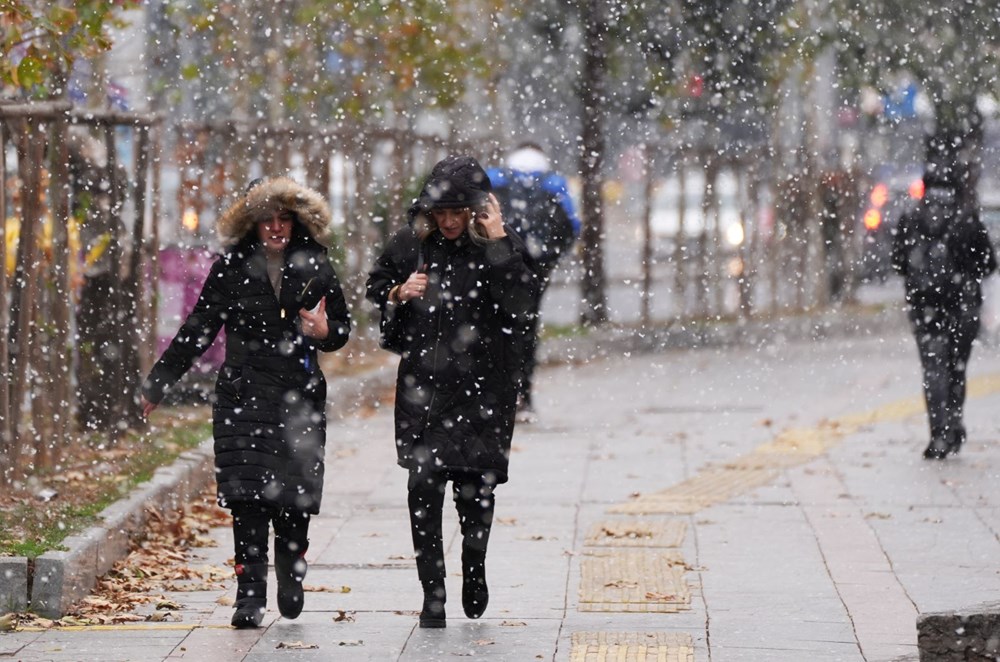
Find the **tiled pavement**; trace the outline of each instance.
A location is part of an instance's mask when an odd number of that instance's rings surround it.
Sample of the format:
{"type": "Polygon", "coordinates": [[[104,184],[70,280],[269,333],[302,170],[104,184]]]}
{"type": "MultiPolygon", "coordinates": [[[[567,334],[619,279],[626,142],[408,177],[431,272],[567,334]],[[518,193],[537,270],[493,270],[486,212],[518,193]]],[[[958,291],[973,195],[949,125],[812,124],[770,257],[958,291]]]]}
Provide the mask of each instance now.
{"type": "MultiPolygon", "coordinates": [[[[284,621],[272,610],[259,632],[229,629],[231,589],[170,594],[183,605],[178,622],[40,632],[24,631],[0,635],[0,659],[53,660],[497,660],[726,662],[879,661],[916,659],[916,615],[996,600],[1000,592],[1000,498],[993,486],[1000,469],[1000,352],[979,346],[974,352],[967,419],[970,441],[959,459],[930,463],[919,458],[925,439],[915,349],[903,331],[890,336],[636,356],[544,371],[539,384],[540,422],[517,429],[509,483],[497,491],[497,517],[488,560],[491,602],[483,620],[469,621],[461,614],[457,523],[453,510],[446,510],[449,575],[448,628],[438,632],[415,628],[420,592],[409,546],[404,472],[394,465],[390,412],[331,422],[324,513],[314,520],[311,541],[306,611],[297,621],[284,621]]],[[[230,554],[230,533],[221,528],[199,562],[222,565],[230,554]]]]}

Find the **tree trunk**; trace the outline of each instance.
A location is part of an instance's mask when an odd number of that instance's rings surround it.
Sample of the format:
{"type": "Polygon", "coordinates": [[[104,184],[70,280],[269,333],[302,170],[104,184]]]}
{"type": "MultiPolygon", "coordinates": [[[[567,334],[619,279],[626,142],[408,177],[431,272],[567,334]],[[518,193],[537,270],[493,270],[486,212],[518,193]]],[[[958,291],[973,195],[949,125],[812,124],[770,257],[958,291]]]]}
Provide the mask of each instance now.
{"type": "Polygon", "coordinates": [[[37,122],[25,121],[18,152],[19,174],[22,182],[21,197],[22,209],[17,260],[12,295],[13,376],[11,394],[11,410],[13,438],[13,454],[11,466],[18,470],[20,453],[27,445],[30,435],[20,425],[25,419],[23,407],[31,378],[28,370],[31,362],[34,331],[34,313],[38,287],[40,257],[39,238],[42,233],[39,227],[40,221],[39,197],[41,192],[41,173],[44,155],[44,137],[37,122]]]}
{"type": "Polygon", "coordinates": [[[50,357],[51,394],[55,409],[54,424],[52,439],[53,461],[58,462],[68,441],[70,417],[74,406],[70,378],[73,361],[73,354],[70,342],[71,312],[72,293],[69,278],[70,252],[68,242],[70,218],[69,207],[69,182],[67,136],[68,122],[64,119],[57,119],[51,127],[50,154],[50,204],[52,228],[52,318],[53,324],[50,357]]]}
{"type": "Polygon", "coordinates": [[[582,137],[579,164],[582,180],[582,208],[581,213],[583,226],[581,235],[583,256],[582,298],[585,306],[581,313],[581,323],[586,326],[596,326],[607,322],[608,318],[603,248],[604,212],[602,195],[603,181],[602,169],[605,149],[603,118],[604,91],[607,62],[607,45],[608,31],[603,0],[588,0],[584,5],[584,37],[582,74],[577,84],[582,108],[582,137]]]}
{"type": "Polygon", "coordinates": [[[644,174],[642,204],[642,235],[641,260],[642,278],[640,320],[643,328],[648,328],[651,322],[650,300],[653,277],[651,219],[651,214],[654,174],[653,151],[648,144],[644,144],[643,149],[644,174]]]}
{"type": "Polygon", "coordinates": [[[687,202],[687,160],[686,156],[681,161],[677,174],[679,195],[677,212],[678,216],[678,225],[674,240],[673,257],[675,272],[674,296],[676,304],[674,318],[684,318],[688,312],[687,301],[687,264],[688,254],[685,249],[685,244],[687,240],[686,228],[687,202]]]}
{"type": "Polygon", "coordinates": [[[9,485],[11,477],[12,455],[12,427],[10,389],[11,374],[10,369],[9,340],[10,321],[9,308],[7,304],[8,296],[7,257],[7,215],[6,186],[7,176],[6,167],[7,127],[6,122],[0,120],[0,467],[0,486],[9,485]]]}

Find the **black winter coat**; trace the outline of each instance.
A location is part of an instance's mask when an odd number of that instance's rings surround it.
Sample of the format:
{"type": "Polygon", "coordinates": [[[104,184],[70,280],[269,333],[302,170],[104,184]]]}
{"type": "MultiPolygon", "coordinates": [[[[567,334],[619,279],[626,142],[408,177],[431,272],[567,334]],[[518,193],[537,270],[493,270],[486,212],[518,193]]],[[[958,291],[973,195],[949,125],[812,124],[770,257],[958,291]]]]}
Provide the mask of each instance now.
{"type": "Polygon", "coordinates": [[[395,427],[398,464],[409,469],[423,464],[448,476],[467,474],[492,475],[498,483],[506,482],[516,403],[516,388],[522,373],[524,330],[538,283],[527,262],[527,251],[522,241],[508,228],[507,236],[478,246],[465,234],[452,242],[435,230],[421,242],[411,226],[396,232],[376,262],[367,283],[367,296],[382,312],[395,314],[405,330],[405,344],[398,369],[395,409],[395,427]],[[428,289],[424,296],[397,306],[387,302],[389,289],[405,281],[421,262],[427,267],[428,289]]]}
{"type": "Polygon", "coordinates": [[[312,237],[306,227],[297,223],[286,252],[279,299],[267,277],[266,259],[252,230],[214,262],[195,306],[143,385],[143,395],[155,404],[211,344],[222,327],[226,332],[226,359],[218,374],[213,409],[213,430],[219,505],[229,507],[238,502],[253,502],[317,514],[320,506],[324,471],[326,382],[317,364],[317,351],[333,351],[343,346],[348,339],[351,321],[339,281],[328,259],[327,250],[312,237]],[[326,314],[330,331],[326,339],[319,341],[301,335],[298,310],[313,307],[326,296],[326,314]]]}
{"type": "Polygon", "coordinates": [[[910,317],[923,319],[933,317],[938,314],[977,311],[982,303],[982,280],[997,268],[995,254],[986,229],[975,212],[961,211],[952,215],[932,213],[923,205],[901,217],[893,240],[892,259],[893,268],[906,279],[906,300],[910,305],[910,317]],[[917,272],[928,267],[922,258],[925,251],[921,249],[942,236],[951,258],[947,260],[951,265],[945,287],[925,292],[915,284],[921,282],[917,272]]]}

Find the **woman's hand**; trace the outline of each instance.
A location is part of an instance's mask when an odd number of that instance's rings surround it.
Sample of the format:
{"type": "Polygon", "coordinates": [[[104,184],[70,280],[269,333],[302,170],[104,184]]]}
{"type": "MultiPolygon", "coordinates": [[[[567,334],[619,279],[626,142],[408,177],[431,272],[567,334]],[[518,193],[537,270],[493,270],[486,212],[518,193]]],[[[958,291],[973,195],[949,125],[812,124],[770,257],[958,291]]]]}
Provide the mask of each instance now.
{"type": "Polygon", "coordinates": [[[427,273],[413,272],[405,282],[398,286],[396,296],[399,302],[404,303],[412,299],[422,297],[426,292],[428,281],[427,273]]]}
{"type": "Polygon", "coordinates": [[[506,236],[506,232],[503,225],[503,219],[499,204],[495,196],[491,192],[487,201],[483,207],[475,211],[475,215],[474,222],[478,222],[482,227],[486,235],[490,239],[498,239],[506,236]]]}
{"type": "Polygon", "coordinates": [[[299,311],[302,331],[303,335],[313,339],[322,340],[327,338],[329,334],[329,327],[325,311],[326,307],[326,298],[322,297],[314,313],[309,310],[304,308],[299,311]]]}
{"type": "Polygon", "coordinates": [[[158,405],[153,403],[149,402],[144,396],[140,395],[140,403],[142,410],[142,414],[144,418],[148,418],[151,413],[156,409],[158,405]]]}

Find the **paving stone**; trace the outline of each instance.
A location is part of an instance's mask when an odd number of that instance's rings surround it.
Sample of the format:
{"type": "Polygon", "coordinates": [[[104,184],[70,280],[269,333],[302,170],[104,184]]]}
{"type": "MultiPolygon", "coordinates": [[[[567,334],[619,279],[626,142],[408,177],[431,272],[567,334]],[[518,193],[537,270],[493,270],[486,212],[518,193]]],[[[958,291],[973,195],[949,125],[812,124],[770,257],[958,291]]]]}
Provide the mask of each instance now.
{"type": "Polygon", "coordinates": [[[72,603],[88,595],[96,584],[98,564],[98,553],[102,539],[98,528],[91,528],[78,535],[66,537],[62,543],[70,551],[49,551],[35,559],[32,583],[31,609],[44,616],[52,618],[59,618],[72,603]]]}
{"type": "Polygon", "coordinates": [[[692,638],[689,634],[661,632],[574,632],[572,636],[572,648],[570,656],[572,662],[694,662],[694,650],[692,638]]]}
{"type": "Polygon", "coordinates": [[[0,561],[0,613],[25,611],[28,605],[28,559],[24,557],[2,557],[0,561]]]}
{"type": "Polygon", "coordinates": [[[669,613],[690,608],[691,594],[684,577],[685,563],[677,552],[625,550],[615,552],[599,553],[588,553],[581,561],[580,600],[579,609],[583,611],[636,612],[656,612],[669,613]]]}
{"type": "Polygon", "coordinates": [[[632,547],[679,547],[683,542],[687,527],[687,521],[681,520],[614,519],[602,521],[592,526],[583,543],[587,546],[632,547]]]}

